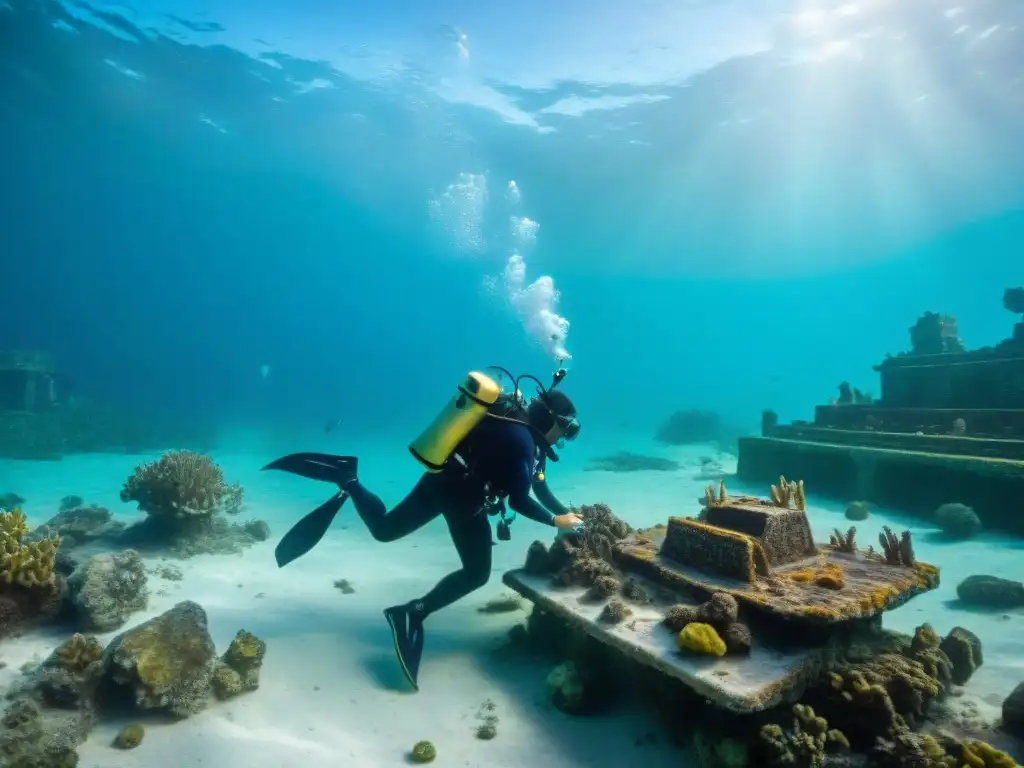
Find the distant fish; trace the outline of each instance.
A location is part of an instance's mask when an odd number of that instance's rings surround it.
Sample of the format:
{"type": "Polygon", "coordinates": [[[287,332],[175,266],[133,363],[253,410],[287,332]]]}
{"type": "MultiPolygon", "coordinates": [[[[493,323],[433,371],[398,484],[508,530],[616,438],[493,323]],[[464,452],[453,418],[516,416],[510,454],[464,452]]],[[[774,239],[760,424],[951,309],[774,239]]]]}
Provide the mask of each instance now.
{"type": "Polygon", "coordinates": [[[270,366],[267,364],[262,364],[259,369],[261,378],[267,378],[270,372],[270,366]]]}
{"type": "Polygon", "coordinates": [[[343,418],[339,417],[339,418],[330,420],[325,424],[324,429],[325,433],[330,433],[336,428],[343,422],[343,418]]]}

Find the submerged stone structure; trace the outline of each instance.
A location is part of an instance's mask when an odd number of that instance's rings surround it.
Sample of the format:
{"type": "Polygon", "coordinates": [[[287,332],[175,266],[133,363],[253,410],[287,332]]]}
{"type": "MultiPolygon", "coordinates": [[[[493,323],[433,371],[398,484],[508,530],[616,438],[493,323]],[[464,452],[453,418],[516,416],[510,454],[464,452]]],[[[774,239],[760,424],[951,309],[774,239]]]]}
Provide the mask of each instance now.
{"type": "Polygon", "coordinates": [[[729,496],[723,483],[707,489],[704,507],[697,517],[673,517],[652,529],[632,530],[601,504],[579,510],[586,524],[585,533],[559,537],[550,548],[535,541],[523,568],[504,574],[505,584],[534,603],[535,607],[563,620],[606,645],[683,684],[720,707],[738,713],[758,712],[798,698],[849,645],[878,632],[880,615],[939,584],[938,568],[915,560],[909,534],[898,537],[886,528],[879,535],[879,548],[858,549],[855,530],[833,533],[828,544],[815,544],[806,514],[803,483],[779,479],[767,499],[729,496]]]}
{"type": "MultiPolygon", "coordinates": [[[[928,517],[941,505],[953,501],[973,507],[986,528],[1024,534],[1024,517],[1016,513],[1017,501],[1024,496],[1024,322],[1017,322],[1011,337],[992,347],[967,351],[959,338],[955,318],[926,312],[910,330],[912,350],[888,357],[875,368],[881,380],[881,396],[877,401],[844,383],[836,399],[815,409],[814,421],[780,424],[774,412],[764,412],[761,435],[739,438],[738,478],[747,482],[767,482],[781,474],[814,477],[816,491],[839,500],[864,499],[928,517]]],[[[1019,316],[1024,315],[1024,288],[1007,289],[1003,306],[1019,316]]]]}

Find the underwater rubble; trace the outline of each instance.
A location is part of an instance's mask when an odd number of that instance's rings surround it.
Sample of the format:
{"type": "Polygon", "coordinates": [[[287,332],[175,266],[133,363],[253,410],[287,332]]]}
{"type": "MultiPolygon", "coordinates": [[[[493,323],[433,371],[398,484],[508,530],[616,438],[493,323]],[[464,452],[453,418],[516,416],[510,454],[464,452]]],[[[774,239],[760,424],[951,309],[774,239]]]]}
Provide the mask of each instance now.
{"type": "MultiPolygon", "coordinates": [[[[266,649],[265,642],[242,629],[219,657],[207,628],[207,616],[201,605],[185,600],[158,616],[115,636],[105,648],[93,634],[74,634],[55,648],[41,664],[26,668],[6,693],[7,702],[0,718],[0,764],[6,768],[72,768],[78,764],[77,747],[84,743],[92,729],[108,711],[121,719],[128,712],[141,719],[157,713],[181,720],[202,711],[214,700],[224,700],[257,689],[266,649]]],[[[137,747],[143,741],[144,725],[135,722],[121,731],[112,746],[123,750],[137,747]]]]}
{"type": "Polygon", "coordinates": [[[708,488],[698,517],[675,517],[650,529],[634,530],[603,504],[574,508],[586,523],[582,532],[559,535],[549,547],[539,540],[530,546],[524,567],[503,574],[504,583],[534,604],[527,622],[513,630],[513,641],[559,662],[548,678],[548,695],[555,706],[574,715],[600,711],[625,690],[637,691],[665,718],[671,732],[693,747],[704,768],[723,766],[807,767],[834,764],[888,766],[1014,766],[1013,758],[984,742],[929,731],[929,714],[955,687],[966,685],[983,661],[980,639],[960,626],[941,636],[925,623],[910,637],[883,629],[882,614],[939,585],[939,568],[916,559],[909,531],[898,534],[883,526],[876,543],[860,548],[856,528],[833,532],[828,543],[815,543],[806,514],[804,484],[780,478],[767,499],[728,495],[724,483],[708,488]]]}

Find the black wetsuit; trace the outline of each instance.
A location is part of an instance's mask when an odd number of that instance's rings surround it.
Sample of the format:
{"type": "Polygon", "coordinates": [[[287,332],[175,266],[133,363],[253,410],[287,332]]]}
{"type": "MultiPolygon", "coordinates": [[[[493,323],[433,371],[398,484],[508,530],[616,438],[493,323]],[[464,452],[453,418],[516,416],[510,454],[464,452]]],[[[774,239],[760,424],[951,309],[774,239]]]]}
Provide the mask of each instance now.
{"type": "Polygon", "coordinates": [[[466,457],[466,466],[452,458],[440,473],[423,475],[411,492],[389,512],[379,498],[356,481],[345,486],[360,516],[375,539],[384,543],[400,539],[440,516],[444,516],[463,568],[444,577],[430,592],[415,603],[417,610],[423,617],[455,602],[488,582],[492,565],[492,543],[491,526],[485,506],[489,497],[506,497],[509,507],[517,513],[546,525],[553,525],[553,516],[567,511],[555,499],[541,479],[536,479],[538,449],[531,430],[526,425],[486,417],[456,449],[456,455],[466,457]],[[529,495],[532,489],[544,500],[547,509],[529,495]]]}

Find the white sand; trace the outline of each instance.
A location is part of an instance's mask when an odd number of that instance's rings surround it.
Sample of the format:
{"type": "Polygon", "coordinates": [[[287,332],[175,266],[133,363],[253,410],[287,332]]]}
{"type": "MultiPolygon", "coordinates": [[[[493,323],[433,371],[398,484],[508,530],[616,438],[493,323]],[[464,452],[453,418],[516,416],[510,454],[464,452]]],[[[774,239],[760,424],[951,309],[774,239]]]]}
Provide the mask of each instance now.
{"type": "MultiPolygon", "coordinates": [[[[179,562],[185,580],[171,583],[151,575],[151,609],[129,621],[131,626],[189,598],[205,606],[219,651],[241,627],[257,633],[269,646],[260,690],[174,725],[148,724],[144,745],[127,754],[108,747],[119,724],[101,725],[81,749],[82,765],[109,768],[236,765],[257,768],[401,765],[414,742],[429,738],[439,749],[435,765],[516,768],[591,766],[642,761],[650,768],[685,765],[684,758],[660,738],[655,746],[635,746],[636,739],[658,729],[644,713],[624,712],[600,718],[569,718],[546,704],[544,685],[548,665],[500,653],[507,631],[523,614],[483,615],[475,609],[504,590],[499,573],[521,564],[527,544],[551,533],[523,518],[513,525],[513,541],[495,547],[494,577],[486,588],[430,619],[418,693],[409,693],[398,670],[382,608],[421,595],[458,563],[440,520],[403,541],[385,545],[372,541],[348,506],[319,548],[282,571],[273,564],[273,546],[292,521],[329,496],[330,487],[278,473],[259,473],[268,456],[217,455],[229,479],[244,483],[248,510],[239,518],[258,517],[269,521],[274,536],[240,556],[207,556],[179,562]],[[498,737],[490,742],[475,739],[476,713],[487,698],[497,703],[498,737]],[[357,592],[345,596],[332,585],[340,577],[351,581],[357,592]]],[[[927,620],[941,633],[960,623],[981,636],[986,662],[969,686],[970,695],[988,703],[994,717],[1003,698],[1024,676],[1024,613],[971,614],[951,607],[957,582],[974,572],[1024,579],[1020,542],[988,537],[955,546],[927,542],[926,527],[913,523],[919,557],[942,566],[943,587],[886,616],[888,626],[907,631],[927,620]]],[[[694,468],[671,473],[614,474],[582,471],[582,455],[549,468],[550,485],[565,502],[605,502],[635,526],[650,525],[676,513],[693,514],[705,482],[693,479],[694,468]]],[[[74,493],[127,517],[138,513],[118,500],[118,489],[142,456],[81,456],[54,463],[0,462],[0,492],[13,491],[26,497],[25,511],[33,525],[54,514],[61,497],[74,493]]],[[[401,443],[357,445],[364,481],[390,504],[397,502],[419,474],[401,443]]],[[[37,632],[0,643],[0,656],[9,666],[0,672],[0,685],[6,685],[23,662],[42,658],[60,638],[51,633],[37,632]]],[[[820,540],[834,527],[848,527],[840,506],[812,500],[811,521],[820,540]]],[[[874,539],[883,523],[906,528],[906,522],[878,513],[862,529],[864,544],[874,539]]],[[[668,452],[693,462],[708,449],[668,452]]],[[[764,494],[767,489],[737,487],[733,490],[764,494]]]]}

